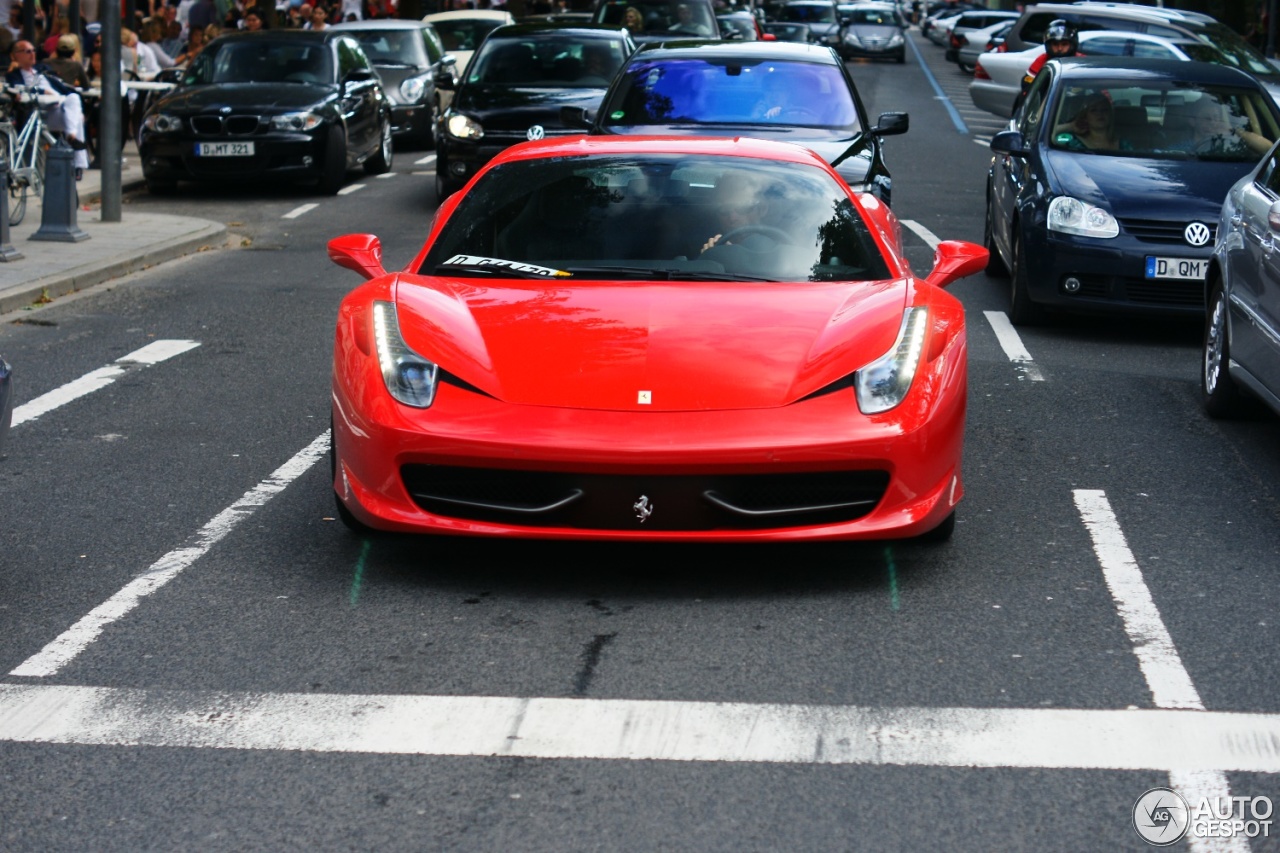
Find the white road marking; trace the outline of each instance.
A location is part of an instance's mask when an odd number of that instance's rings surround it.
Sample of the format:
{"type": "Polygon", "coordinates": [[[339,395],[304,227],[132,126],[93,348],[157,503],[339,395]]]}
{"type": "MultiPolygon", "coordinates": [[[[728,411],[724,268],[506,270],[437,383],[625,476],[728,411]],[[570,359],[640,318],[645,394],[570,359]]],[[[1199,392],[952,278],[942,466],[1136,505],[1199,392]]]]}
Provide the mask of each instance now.
{"type": "Polygon", "coordinates": [[[337,194],[340,196],[344,196],[355,192],[365,188],[366,184],[351,184],[340,189],[337,194]]]}
{"type": "Polygon", "coordinates": [[[35,419],[72,401],[106,387],[136,366],[151,366],[199,346],[199,342],[187,340],[159,340],[119,358],[114,363],[95,370],[73,381],[40,396],[14,409],[12,420],[13,427],[35,419]]]}
{"type": "Polygon", "coordinates": [[[164,555],[110,598],[89,613],[38,652],[10,672],[11,676],[46,677],[56,673],[96,640],[106,626],[128,614],[147,596],[161,588],[211,549],[214,545],[307,470],[327,452],[329,435],[327,430],[260,483],[204,525],[186,545],[164,555]]]}
{"type": "Polygon", "coordinates": [[[971,140],[975,143],[980,145],[984,147],[989,147],[991,141],[991,137],[975,137],[971,140]]]}
{"type": "MultiPolygon", "coordinates": [[[[1158,708],[1203,711],[1204,705],[1181,660],[1104,492],[1083,489],[1073,491],[1076,506],[1092,538],[1094,549],[1154,702],[1158,708]]],[[[1224,772],[1230,767],[1175,767],[1170,768],[1170,786],[1184,796],[1194,808],[1203,797],[1229,799],[1232,793],[1224,772]]],[[[1195,853],[1247,853],[1251,848],[1244,836],[1225,838],[1199,838],[1188,834],[1188,847],[1195,853]]]]}
{"type": "Polygon", "coordinates": [[[295,219],[318,207],[318,203],[307,203],[299,206],[282,216],[282,218],[289,219],[295,219]]]}
{"type": "Polygon", "coordinates": [[[424,157],[414,162],[414,165],[428,165],[436,162],[437,156],[435,153],[424,157]]]}
{"type": "Polygon", "coordinates": [[[936,249],[941,240],[924,226],[913,220],[904,219],[900,222],[913,232],[929,245],[930,249],[936,249]]]}
{"type": "Polygon", "coordinates": [[[387,172],[376,176],[376,178],[384,180],[389,179],[396,177],[398,173],[394,172],[387,172]]]}
{"type": "Polygon", "coordinates": [[[1044,376],[1004,312],[986,311],[984,313],[1006,355],[1019,371],[1027,378],[1033,381],[1044,381],[1044,376]]]}
{"type": "Polygon", "coordinates": [[[516,697],[242,693],[0,683],[0,741],[100,745],[311,751],[315,752],[582,759],[1069,769],[1279,772],[1280,715],[1138,710],[871,707],[516,697]]]}

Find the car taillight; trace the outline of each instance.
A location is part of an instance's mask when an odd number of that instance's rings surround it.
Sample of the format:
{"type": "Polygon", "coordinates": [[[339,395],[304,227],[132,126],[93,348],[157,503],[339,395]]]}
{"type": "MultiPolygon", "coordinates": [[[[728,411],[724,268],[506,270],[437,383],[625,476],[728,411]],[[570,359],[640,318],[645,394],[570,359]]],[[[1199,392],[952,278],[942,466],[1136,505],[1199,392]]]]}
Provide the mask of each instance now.
{"type": "Polygon", "coordinates": [[[964,36],[958,36],[953,33],[950,37],[950,43],[952,47],[959,48],[968,43],[967,40],[964,36]]]}
{"type": "Polygon", "coordinates": [[[981,63],[975,65],[973,77],[976,79],[991,80],[990,75],[986,72],[981,63]]]}
{"type": "Polygon", "coordinates": [[[996,46],[993,52],[999,52],[1003,53],[1008,51],[1008,47],[1007,43],[1003,42],[996,46]]]}

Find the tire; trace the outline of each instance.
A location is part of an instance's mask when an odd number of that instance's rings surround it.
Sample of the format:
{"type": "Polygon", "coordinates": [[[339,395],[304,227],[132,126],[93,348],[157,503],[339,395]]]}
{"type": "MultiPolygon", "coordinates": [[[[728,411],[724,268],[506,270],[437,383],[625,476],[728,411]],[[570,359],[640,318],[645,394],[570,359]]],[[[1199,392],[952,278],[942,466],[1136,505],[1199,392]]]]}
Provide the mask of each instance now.
{"type": "Polygon", "coordinates": [[[930,531],[917,537],[917,541],[929,544],[939,544],[949,541],[952,537],[956,523],[956,513],[954,509],[944,520],[941,524],[930,531]]]}
{"type": "Polygon", "coordinates": [[[382,126],[380,142],[377,151],[363,163],[364,170],[367,174],[374,175],[385,174],[391,170],[394,157],[391,126],[389,122],[382,126]]]}
{"type": "MultiPolygon", "coordinates": [[[[376,533],[373,529],[367,526],[352,514],[335,491],[334,496],[336,516],[350,532],[360,535],[370,535],[376,533]]],[[[336,476],[338,463],[336,451],[336,447],[331,416],[330,435],[330,449],[331,488],[336,476]]]]}
{"type": "Polygon", "coordinates": [[[901,64],[905,64],[905,53],[900,53],[895,58],[896,63],[901,64]]]}
{"type": "Polygon", "coordinates": [[[330,129],[325,148],[321,176],[318,182],[318,191],[325,195],[336,195],[345,182],[347,170],[347,148],[345,132],[340,126],[335,126],[330,129]]]}
{"type": "Polygon", "coordinates": [[[990,277],[1003,278],[1009,276],[1009,270],[1000,255],[994,241],[994,229],[992,223],[992,213],[990,199],[990,192],[988,192],[984,226],[984,239],[983,244],[990,254],[985,271],[990,277]]]}
{"type": "Polygon", "coordinates": [[[27,202],[28,189],[25,184],[14,181],[11,176],[8,190],[10,195],[9,212],[9,223],[11,227],[19,226],[25,217],[27,202]]]}
{"type": "Polygon", "coordinates": [[[158,196],[169,196],[175,194],[177,189],[177,183],[173,180],[146,177],[145,180],[147,189],[150,194],[158,196]]]}
{"type": "Polygon", "coordinates": [[[1010,320],[1014,325],[1025,326],[1037,325],[1044,321],[1044,308],[1031,301],[1026,275],[1025,262],[1021,236],[1015,225],[1013,236],[1012,267],[1010,271],[1011,286],[1010,291],[1010,320]]]}
{"type": "Polygon", "coordinates": [[[972,75],[975,70],[975,65],[971,63],[958,63],[960,71],[968,75],[972,75]]]}
{"type": "Polygon", "coordinates": [[[1215,277],[1211,282],[1206,318],[1201,377],[1202,403],[1207,414],[1214,418],[1225,419],[1237,417],[1244,413],[1247,402],[1229,373],[1228,306],[1220,278],[1215,277]]]}

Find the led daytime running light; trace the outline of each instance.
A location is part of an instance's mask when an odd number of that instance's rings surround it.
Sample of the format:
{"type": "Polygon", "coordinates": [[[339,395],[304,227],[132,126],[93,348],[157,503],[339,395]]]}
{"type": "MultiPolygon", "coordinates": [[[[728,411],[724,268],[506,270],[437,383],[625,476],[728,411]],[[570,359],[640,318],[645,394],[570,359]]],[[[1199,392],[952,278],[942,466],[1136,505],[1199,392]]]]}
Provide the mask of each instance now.
{"type": "Polygon", "coordinates": [[[404,404],[418,408],[429,408],[433,402],[438,376],[438,366],[409,349],[400,334],[394,304],[375,300],[373,308],[373,322],[376,351],[385,385],[393,398],[404,404]]]}
{"type": "Polygon", "coordinates": [[[855,373],[855,387],[859,408],[865,414],[875,414],[890,410],[902,402],[910,389],[922,354],[927,329],[928,313],[926,307],[919,306],[906,309],[896,342],[886,355],[855,373]]]}

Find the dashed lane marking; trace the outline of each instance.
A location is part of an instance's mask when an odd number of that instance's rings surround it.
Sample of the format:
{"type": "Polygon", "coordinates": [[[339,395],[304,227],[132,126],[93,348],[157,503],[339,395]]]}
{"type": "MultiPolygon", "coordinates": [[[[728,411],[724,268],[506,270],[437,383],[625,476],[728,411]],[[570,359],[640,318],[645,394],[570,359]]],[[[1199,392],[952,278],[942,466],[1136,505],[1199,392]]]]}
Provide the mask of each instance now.
{"type": "Polygon", "coordinates": [[[327,430],[260,483],[208,522],[183,546],[163,556],[119,591],[85,616],[38,652],[10,672],[11,676],[46,677],[56,673],[94,642],[105,627],[128,614],[147,596],[157,591],[210,550],[213,546],[306,471],[327,452],[329,434],[327,430]]]}
{"type": "Polygon", "coordinates": [[[437,154],[432,154],[423,157],[415,161],[413,165],[428,165],[436,162],[437,158],[437,154]]]}
{"type": "Polygon", "coordinates": [[[1033,381],[1044,381],[1045,377],[1025,346],[1004,312],[992,311],[985,311],[984,315],[988,321],[1006,355],[1024,377],[1033,381]]]}
{"type": "Polygon", "coordinates": [[[112,364],[97,369],[73,381],[40,396],[16,408],[13,413],[11,425],[15,427],[44,415],[72,401],[106,387],[131,370],[156,364],[199,346],[200,342],[187,340],[158,340],[140,349],[121,357],[112,364]]]}
{"type": "Polygon", "coordinates": [[[281,217],[285,219],[295,219],[320,206],[316,203],[309,203],[298,206],[281,217]]]}
{"type": "Polygon", "coordinates": [[[358,191],[365,188],[366,184],[353,184],[344,187],[338,191],[338,196],[344,196],[358,191]]]}
{"type": "Polygon", "coordinates": [[[932,249],[936,249],[941,240],[928,229],[917,221],[903,219],[900,223],[919,236],[932,249]]]}

